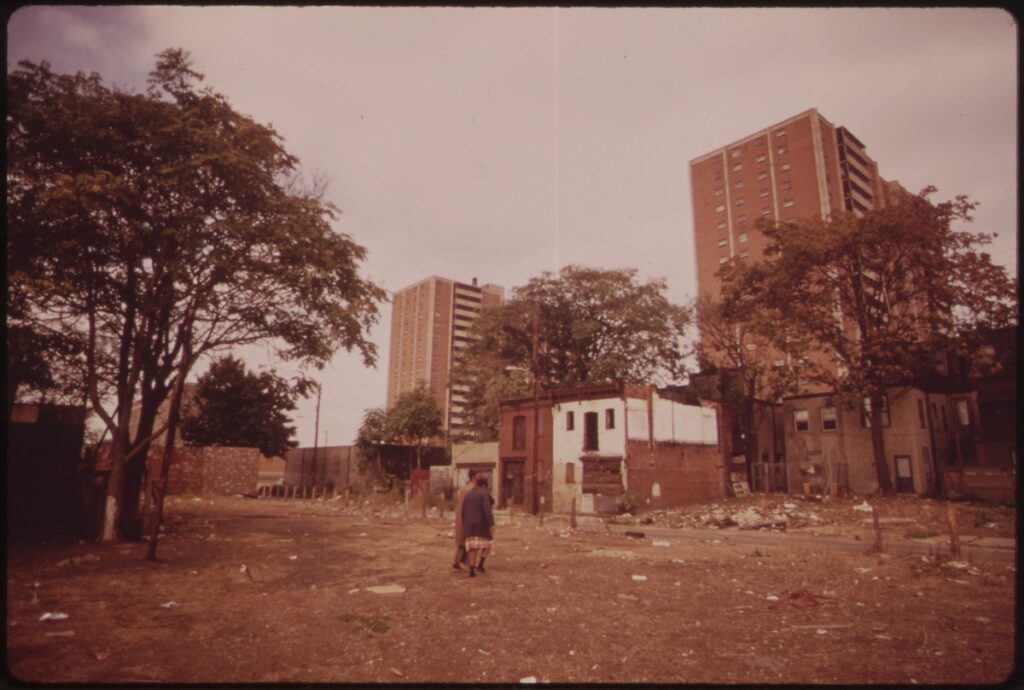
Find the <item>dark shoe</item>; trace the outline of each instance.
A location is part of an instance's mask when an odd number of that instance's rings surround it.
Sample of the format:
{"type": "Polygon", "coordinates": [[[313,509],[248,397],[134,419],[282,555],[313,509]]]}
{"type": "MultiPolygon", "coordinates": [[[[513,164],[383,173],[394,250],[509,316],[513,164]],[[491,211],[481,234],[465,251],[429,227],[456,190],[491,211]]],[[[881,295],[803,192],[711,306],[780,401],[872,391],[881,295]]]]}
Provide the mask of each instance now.
{"type": "Polygon", "coordinates": [[[479,566],[477,566],[477,570],[480,572],[486,572],[486,571],[482,562],[479,566]]]}
{"type": "Polygon", "coordinates": [[[472,578],[476,576],[475,568],[471,567],[470,568],[469,573],[469,577],[472,578]]]}
{"type": "Polygon", "coordinates": [[[460,564],[456,562],[452,564],[452,568],[455,570],[460,570],[461,568],[460,564]]]}

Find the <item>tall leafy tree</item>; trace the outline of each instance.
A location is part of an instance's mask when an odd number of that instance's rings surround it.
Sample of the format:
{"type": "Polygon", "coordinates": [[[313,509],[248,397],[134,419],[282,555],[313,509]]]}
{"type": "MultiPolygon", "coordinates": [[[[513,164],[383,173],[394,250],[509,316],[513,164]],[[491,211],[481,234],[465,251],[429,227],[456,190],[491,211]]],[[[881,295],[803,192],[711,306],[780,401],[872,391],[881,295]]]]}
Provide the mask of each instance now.
{"type": "Polygon", "coordinates": [[[722,272],[723,288],[751,314],[757,314],[764,333],[770,333],[779,349],[801,347],[808,369],[806,376],[833,389],[858,406],[867,402],[879,492],[892,493],[891,473],[885,454],[881,417],[887,390],[934,380],[941,354],[949,351],[964,334],[997,330],[1016,323],[1018,284],[981,249],[992,236],[954,227],[954,223],[969,221],[975,205],[963,196],[936,205],[928,199],[935,189],[927,188],[918,195],[908,195],[893,205],[860,215],[841,213],[826,220],[806,219],[762,225],[767,242],[764,260],[747,268],[736,262],[722,272]]]}
{"type": "Polygon", "coordinates": [[[266,458],[282,456],[288,449],[298,445],[294,439],[295,427],[290,424],[289,412],[295,409],[297,395],[288,382],[271,371],[256,373],[248,371],[241,360],[228,355],[214,362],[207,373],[200,377],[181,426],[182,440],[193,445],[256,446],[266,458]]]}
{"type": "MultiPolygon", "coordinates": [[[[763,410],[758,401],[777,402],[783,395],[796,391],[799,373],[792,350],[783,352],[772,346],[775,323],[761,321],[756,313],[749,311],[750,304],[737,298],[737,294],[727,291],[718,299],[706,294],[695,300],[693,308],[699,332],[696,354],[701,372],[719,375],[717,389],[706,393],[726,399],[737,412],[737,421],[746,441],[745,454],[748,463],[753,462],[763,410]]],[[[784,344],[791,349],[795,344],[790,340],[784,344]]]]}
{"type": "Polygon", "coordinates": [[[542,387],[583,385],[613,380],[668,382],[682,377],[686,352],[685,334],[691,315],[687,308],[672,304],[665,295],[665,280],[640,281],[636,269],[606,270],[570,265],[555,274],[545,272],[514,290],[510,299],[501,305],[484,310],[474,324],[475,339],[455,368],[455,377],[472,382],[468,391],[467,420],[479,439],[496,439],[498,402],[503,396],[528,394],[534,376],[542,387]]]}
{"type": "MultiPolygon", "coordinates": [[[[72,333],[81,345],[86,395],[111,435],[112,459],[103,539],[129,534],[138,514],[142,469],[149,442],[162,430],[154,428],[157,409],[181,385],[198,358],[240,345],[265,341],[283,358],[322,367],[339,348],[359,350],[367,366],[375,362],[377,350],[366,334],[376,320],[383,291],[358,275],[366,250],[332,226],[338,211],[323,199],[323,185],[304,183],[297,161],[273,129],[235,111],[221,94],[200,86],[203,76],[193,70],[185,52],[170,49],[160,54],[144,95],[107,88],[97,74],[56,75],[46,63],[23,62],[8,75],[7,150],[7,235],[9,295],[18,307],[13,324],[43,333],[72,333]],[[135,400],[140,410],[137,427],[128,423],[135,400]]],[[[167,425],[177,425],[179,409],[172,404],[167,425]]]]}
{"type": "Polygon", "coordinates": [[[387,412],[386,435],[415,448],[416,468],[422,468],[422,456],[425,449],[443,433],[443,420],[442,411],[428,389],[424,385],[399,396],[395,403],[387,412]]]}
{"type": "Polygon", "coordinates": [[[363,419],[357,434],[355,445],[360,457],[360,467],[365,470],[370,463],[379,477],[385,472],[382,463],[382,449],[385,444],[393,442],[392,428],[389,424],[387,410],[383,408],[372,408],[364,411],[363,419]]]}

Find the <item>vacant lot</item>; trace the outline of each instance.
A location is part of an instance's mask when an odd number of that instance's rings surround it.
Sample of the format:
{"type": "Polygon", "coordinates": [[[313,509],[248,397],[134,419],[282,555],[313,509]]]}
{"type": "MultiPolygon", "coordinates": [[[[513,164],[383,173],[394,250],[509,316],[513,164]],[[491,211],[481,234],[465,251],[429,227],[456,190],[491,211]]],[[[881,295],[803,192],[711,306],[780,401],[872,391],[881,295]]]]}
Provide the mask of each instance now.
{"type": "MultiPolygon", "coordinates": [[[[341,503],[232,498],[171,499],[157,563],[143,561],[144,545],[51,544],[11,546],[8,553],[7,671],[20,680],[51,682],[515,682],[532,677],[541,682],[798,683],[995,683],[1014,670],[1016,572],[1004,564],[945,565],[920,558],[850,555],[802,549],[738,547],[708,542],[638,541],[610,534],[570,532],[564,521],[500,516],[496,547],[485,574],[473,579],[451,569],[450,518],[420,518],[417,511],[342,508],[341,503]]],[[[964,520],[987,532],[984,520],[964,520]]]]}

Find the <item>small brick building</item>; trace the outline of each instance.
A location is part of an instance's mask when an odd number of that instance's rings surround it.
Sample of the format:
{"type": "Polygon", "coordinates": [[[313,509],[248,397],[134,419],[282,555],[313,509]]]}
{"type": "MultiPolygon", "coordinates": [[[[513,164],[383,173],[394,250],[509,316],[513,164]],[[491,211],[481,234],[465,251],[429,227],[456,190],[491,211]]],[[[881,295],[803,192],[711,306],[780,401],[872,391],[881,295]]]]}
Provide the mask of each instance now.
{"type": "MultiPolygon", "coordinates": [[[[573,503],[583,512],[613,512],[628,492],[644,507],[666,506],[724,498],[726,474],[725,449],[719,444],[719,411],[714,405],[687,405],[648,385],[612,383],[600,385],[546,391],[539,397],[537,435],[537,482],[539,496],[554,512],[569,512],[573,503]]],[[[521,497],[526,508],[531,508],[533,476],[533,399],[502,400],[499,451],[503,488],[499,502],[506,503],[521,497]],[[516,480],[522,484],[522,492],[516,492],[516,480]]]]}

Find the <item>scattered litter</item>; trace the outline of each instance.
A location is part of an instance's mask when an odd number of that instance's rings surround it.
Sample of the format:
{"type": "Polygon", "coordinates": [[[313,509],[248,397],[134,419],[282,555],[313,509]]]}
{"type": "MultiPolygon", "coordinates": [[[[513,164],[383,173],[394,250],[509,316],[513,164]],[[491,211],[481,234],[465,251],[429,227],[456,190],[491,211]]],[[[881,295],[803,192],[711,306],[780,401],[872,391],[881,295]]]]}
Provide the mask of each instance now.
{"type": "Polygon", "coordinates": [[[781,600],[778,596],[771,594],[770,594],[766,596],[766,600],[770,601],[771,602],[777,602],[781,600]]]}
{"type": "Polygon", "coordinates": [[[679,564],[681,565],[685,564],[685,560],[681,559],[673,558],[670,562],[675,564],[679,564]]]}
{"type": "Polygon", "coordinates": [[[317,589],[317,585],[316,584],[312,584],[311,586],[310,584],[310,590],[315,590],[317,589]]]}
{"type": "Polygon", "coordinates": [[[810,592],[806,590],[797,590],[789,594],[790,604],[797,607],[810,607],[817,606],[819,603],[816,597],[810,592]]]}
{"type": "Polygon", "coordinates": [[[491,653],[484,650],[478,648],[478,652],[479,652],[482,654],[489,656],[491,655],[491,653]]]}
{"type": "Polygon", "coordinates": [[[631,576],[633,581],[646,581],[647,577],[644,575],[637,575],[635,574],[631,576]]]}
{"type": "Polygon", "coordinates": [[[368,536],[367,533],[361,533],[357,536],[362,537],[366,537],[368,536]]]}
{"type": "Polygon", "coordinates": [[[291,555],[287,558],[289,558],[289,560],[297,560],[299,556],[295,555],[291,555]]]}
{"type": "Polygon", "coordinates": [[[523,684],[536,684],[538,681],[536,677],[532,676],[526,676],[528,677],[521,678],[519,682],[523,684]]]}
{"type": "Polygon", "coordinates": [[[181,606],[182,605],[172,600],[160,605],[163,609],[169,609],[181,606]]]}
{"type": "Polygon", "coordinates": [[[369,587],[365,588],[370,592],[380,594],[404,593],[406,591],[404,586],[393,584],[384,585],[369,587]]]}
{"type": "Polygon", "coordinates": [[[46,633],[46,637],[75,637],[75,632],[71,630],[66,631],[52,632],[46,633]]]}
{"type": "Polygon", "coordinates": [[[755,593],[751,590],[746,590],[744,593],[747,595],[754,595],[755,593]]]}
{"type": "Polygon", "coordinates": [[[69,615],[65,613],[55,612],[47,612],[42,614],[38,621],[54,620],[55,621],[64,620],[68,619],[69,615]]]}
{"type": "Polygon", "coordinates": [[[862,567],[858,567],[854,569],[859,573],[864,574],[870,572],[871,570],[870,568],[862,567]]]}
{"type": "Polygon", "coordinates": [[[404,677],[404,674],[402,673],[398,670],[392,667],[389,670],[395,675],[400,677],[404,677]]]}
{"type": "Polygon", "coordinates": [[[547,607],[546,610],[549,613],[553,613],[557,612],[557,607],[547,607]]]}
{"type": "Polygon", "coordinates": [[[949,561],[945,563],[944,562],[943,567],[958,570],[967,570],[971,567],[967,562],[963,561],[949,561]]]}
{"type": "Polygon", "coordinates": [[[196,570],[191,570],[190,573],[190,575],[194,575],[192,576],[198,575],[198,571],[196,570]]]}
{"type": "Polygon", "coordinates": [[[980,623],[987,624],[991,622],[990,618],[982,616],[977,616],[974,620],[980,623]]]}
{"type": "Polygon", "coordinates": [[[101,660],[101,661],[106,659],[110,657],[110,652],[104,651],[102,652],[96,652],[94,656],[97,660],[101,660]]]}
{"type": "Polygon", "coordinates": [[[662,547],[666,547],[670,546],[670,542],[666,540],[656,539],[652,543],[653,546],[662,547]]]}
{"type": "Polygon", "coordinates": [[[247,566],[244,564],[242,564],[240,568],[240,572],[245,573],[247,570],[247,566]]]}
{"type": "Polygon", "coordinates": [[[968,585],[971,584],[967,581],[962,580],[958,579],[953,579],[952,582],[963,585],[968,585]]]}
{"type": "Polygon", "coordinates": [[[872,508],[869,503],[865,500],[862,504],[856,505],[851,508],[861,512],[872,512],[872,508]]]}
{"type": "Polygon", "coordinates": [[[969,575],[976,576],[981,574],[981,572],[978,568],[972,567],[967,570],[969,575]]]}
{"type": "Polygon", "coordinates": [[[819,635],[825,635],[829,632],[827,630],[823,629],[819,629],[815,632],[819,635]]]}
{"type": "Polygon", "coordinates": [[[353,594],[359,592],[360,590],[358,587],[348,591],[349,594],[353,594]]]}
{"type": "Polygon", "coordinates": [[[639,598],[633,595],[625,594],[621,593],[616,595],[617,598],[629,601],[637,601],[639,598]]]}

